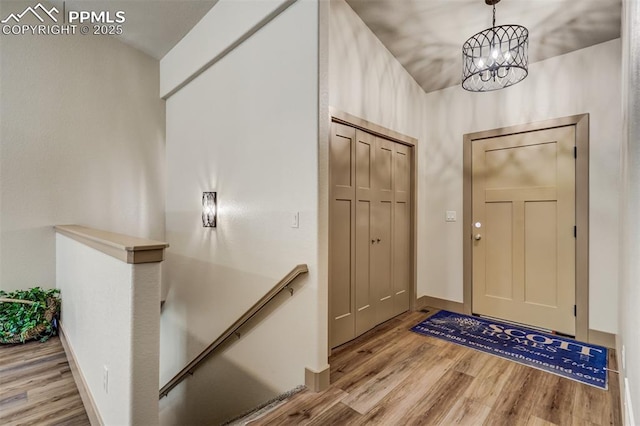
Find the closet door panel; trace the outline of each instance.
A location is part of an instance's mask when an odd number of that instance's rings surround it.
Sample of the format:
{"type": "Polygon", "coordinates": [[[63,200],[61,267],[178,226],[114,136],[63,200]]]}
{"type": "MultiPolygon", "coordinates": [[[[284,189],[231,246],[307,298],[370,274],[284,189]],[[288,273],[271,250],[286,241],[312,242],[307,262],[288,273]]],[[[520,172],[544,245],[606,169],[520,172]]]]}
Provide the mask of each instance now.
{"type": "Polygon", "coordinates": [[[353,128],[333,122],[330,144],[330,212],[329,255],[330,273],[329,277],[330,329],[330,346],[334,347],[353,339],[355,335],[355,297],[354,280],[355,272],[353,266],[355,246],[353,242],[355,235],[355,172],[354,168],[355,132],[353,128]]]}
{"type": "Polygon", "coordinates": [[[410,298],[411,268],[413,260],[411,254],[411,187],[411,151],[409,147],[396,143],[394,147],[394,205],[393,270],[394,314],[397,315],[408,310],[410,306],[410,298]]]}
{"type": "Polygon", "coordinates": [[[410,221],[411,215],[409,203],[395,203],[394,211],[393,264],[393,283],[394,305],[394,314],[397,315],[410,309],[410,299],[411,267],[412,263],[411,250],[410,221]]]}
{"type": "Polygon", "coordinates": [[[377,295],[376,322],[380,323],[393,317],[394,309],[392,271],[392,262],[393,208],[393,153],[394,143],[383,138],[377,137],[375,155],[375,179],[374,183],[375,201],[374,214],[375,244],[372,244],[374,272],[372,274],[373,286],[377,295]]]}
{"type": "Polygon", "coordinates": [[[392,252],[391,236],[392,232],[392,204],[388,202],[381,202],[376,205],[375,211],[376,231],[376,241],[372,256],[372,281],[377,297],[377,305],[376,309],[377,317],[376,322],[380,323],[393,317],[393,299],[392,264],[391,260],[392,252]]]}
{"type": "Polygon", "coordinates": [[[375,298],[372,292],[371,273],[371,253],[373,233],[372,185],[373,179],[372,172],[375,147],[375,137],[368,133],[356,130],[356,162],[355,166],[356,174],[356,209],[355,226],[356,230],[355,249],[355,268],[356,336],[363,333],[376,326],[375,305],[375,298]]]}
{"type": "Polygon", "coordinates": [[[395,201],[398,203],[410,203],[411,199],[411,151],[409,147],[396,143],[394,147],[394,180],[395,184],[394,188],[395,192],[395,201]]]}
{"type": "Polygon", "coordinates": [[[392,191],[394,182],[393,169],[393,155],[394,143],[388,140],[378,137],[377,136],[376,143],[374,173],[375,179],[374,184],[378,197],[379,201],[391,201],[393,195],[392,191]]]}

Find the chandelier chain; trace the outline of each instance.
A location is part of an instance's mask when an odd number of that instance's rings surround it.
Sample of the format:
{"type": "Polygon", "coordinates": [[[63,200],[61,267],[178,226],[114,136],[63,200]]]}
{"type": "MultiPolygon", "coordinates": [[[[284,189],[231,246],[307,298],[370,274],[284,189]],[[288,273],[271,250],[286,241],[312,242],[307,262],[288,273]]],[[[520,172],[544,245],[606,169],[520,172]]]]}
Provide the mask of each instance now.
{"type": "Polygon", "coordinates": [[[493,5],[493,13],[492,28],[495,28],[496,16],[496,7],[494,2],[493,5]]]}

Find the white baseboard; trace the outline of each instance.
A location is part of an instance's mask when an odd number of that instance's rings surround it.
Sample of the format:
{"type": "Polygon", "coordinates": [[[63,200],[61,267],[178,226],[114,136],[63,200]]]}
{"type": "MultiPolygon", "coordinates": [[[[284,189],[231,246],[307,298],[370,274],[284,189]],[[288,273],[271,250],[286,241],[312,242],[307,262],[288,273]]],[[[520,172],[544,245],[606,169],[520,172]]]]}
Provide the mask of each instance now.
{"type": "Polygon", "coordinates": [[[636,425],[635,419],[629,387],[628,378],[624,378],[625,397],[624,395],[625,405],[626,409],[624,415],[625,421],[624,419],[624,424],[631,426],[636,425]]]}
{"type": "Polygon", "coordinates": [[[65,351],[66,356],[69,363],[74,381],[77,387],[87,415],[92,426],[104,426],[104,422],[100,416],[96,405],[90,392],[86,381],[78,365],[75,354],[65,336],[61,322],[58,322],[59,327],[58,332],[61,342],[65,351]]]}

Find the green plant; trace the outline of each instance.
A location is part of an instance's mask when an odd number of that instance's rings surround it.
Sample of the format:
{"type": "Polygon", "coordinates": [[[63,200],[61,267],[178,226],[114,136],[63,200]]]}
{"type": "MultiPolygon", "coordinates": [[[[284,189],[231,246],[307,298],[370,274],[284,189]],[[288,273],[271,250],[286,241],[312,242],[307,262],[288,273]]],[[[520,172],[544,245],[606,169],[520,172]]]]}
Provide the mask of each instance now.
{"type": "Polygon", "coordinates": [[[18,290],[10,293],[0,290],[0,343],[16,343],[36,338],[44,341],[57,333],[55,316],[58,314],[60,305],[59,289],[42,290],[39,286],[26,290],[18,290]]]}

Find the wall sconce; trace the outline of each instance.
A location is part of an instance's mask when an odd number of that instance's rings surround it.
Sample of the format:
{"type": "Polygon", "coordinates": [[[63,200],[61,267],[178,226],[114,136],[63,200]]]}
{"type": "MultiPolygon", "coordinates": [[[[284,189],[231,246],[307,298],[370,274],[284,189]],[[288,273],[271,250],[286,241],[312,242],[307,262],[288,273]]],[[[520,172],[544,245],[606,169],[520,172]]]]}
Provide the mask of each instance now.
{"type": "Polygon", "coordinates": [[[216,227],[217,217],[217,192],[203,192],[202,199],[202,221],[203,227],[216,227]]]}

